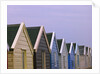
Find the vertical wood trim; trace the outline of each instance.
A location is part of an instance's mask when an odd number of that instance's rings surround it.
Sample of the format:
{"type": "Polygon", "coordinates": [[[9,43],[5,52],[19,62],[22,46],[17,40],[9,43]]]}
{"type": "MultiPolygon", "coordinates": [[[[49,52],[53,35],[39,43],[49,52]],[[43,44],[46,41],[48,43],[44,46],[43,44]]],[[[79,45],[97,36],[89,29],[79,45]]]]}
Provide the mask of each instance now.
{"type": "Polygon", "coordinates": [[[44,51],[44,69],[46,69],[46,55],[44,51]]]}
{"type": "Polygon", "coordinates": [[[25,58],[24,56],[25,65],[25,69],[27,69],[27,59],[26,54],[26,50],[24,51],[25,55],[24,53],[25,58]]]}
{"type": "Polygon", "coordinates": [[[22,61],[23,69],[27,69],[27,59],[26,54],[26,50],[22,50],[22,61]],[[23,64],[23,62],[24,62],[24,63],[23,64]]]}

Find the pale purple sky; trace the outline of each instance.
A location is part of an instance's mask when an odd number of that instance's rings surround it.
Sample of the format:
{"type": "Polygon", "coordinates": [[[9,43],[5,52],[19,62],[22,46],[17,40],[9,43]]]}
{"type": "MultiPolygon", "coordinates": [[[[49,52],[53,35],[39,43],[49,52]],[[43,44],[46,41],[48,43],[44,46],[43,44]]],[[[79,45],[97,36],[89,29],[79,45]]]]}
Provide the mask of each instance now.
{"type": "Polygon", "coordinates": [[[39,26],[43,25],[44,26],[47,33],[50,32],[55,32],[58,39],[65,38],[66,42],[75,42],[79,44],[79,45],[83,45],[92,47],[92,6],[90,5],[22,5],[24,6],[20,5],[8,5],[7,8],[7,24],[20,24],[18,23],[24,22],[26,26],[39,26]]]}

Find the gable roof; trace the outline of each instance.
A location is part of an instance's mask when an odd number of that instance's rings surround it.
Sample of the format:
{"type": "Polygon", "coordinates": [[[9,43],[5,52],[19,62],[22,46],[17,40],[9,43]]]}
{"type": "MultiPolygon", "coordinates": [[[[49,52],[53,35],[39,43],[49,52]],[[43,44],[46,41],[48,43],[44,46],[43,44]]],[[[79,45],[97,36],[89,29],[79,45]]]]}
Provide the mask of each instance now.
{"type": "Polygon", "coordinates": [[[79,47],[79,54],[81,55],[85,55],[85,47],[86,46],[82,45],[77,47],[79,47]]]}
{"type": "Polygon", "coordinates": [[[27,40],[28,44],[30,47],[31,54],[34,54],[32,52],[34,51],[32,50],[33,48],[30,41],[26,28],[24,23],[22,22],[21,24],[17,24],[13,25],[15,24],[11,25],[7,25],[7,45],[9,45],[9,50],[10,50],[14,49],[20,35],[22,31],[23,30],[25,34],[25,36],[27,40]]]}
{"type": "Polygon", "coordinates": [[[60,52],[62,44],[63,39],[57,39],[57,40],[59,51],[60,52]]]}
{"type": "Polygon", "coordinates": [[[46,33],[49,44],[49,46],[50,46],[52,39],[52,37],[53,33],[46,33]]]}
{"type": "Polygon", "coordinates": [[[27,30],[32,43],[33,47],[35,50],[36,53],[39,45],[39,43],[42,35],[43,33],[46,40],[47,45],[49,49],[49,52],[51,52],[47,38],[44,27],[42,26],[38,26],[40,27],[27,27],[27,30]]]}
{"type": "Polygon", "coordinates": [[[71,43],[66,43],[68,54],[70,49],[71,43]]]}
{"type": "Polygon", "coordinates": [[[27,29],[31,42],[33,46],[34,47],[37,37],[39,33],[40,27],[27,27],[27,29]]]}
{"type": "Polygon", "coordinates": [[[20,24],[15,24],[11,25],[7,25],[7,42],[10,48],[11,48],[13,42],[18,31],[20,24]]]}
{"type": "Polygon", "coordinates": [[[88,47],[86,47],[86,55],[88,55],[88,47]]]}
{"type": "Polygon", "coordinates": [[[76,50],[76,43],[73,43],[74,51],[76,50]]]}

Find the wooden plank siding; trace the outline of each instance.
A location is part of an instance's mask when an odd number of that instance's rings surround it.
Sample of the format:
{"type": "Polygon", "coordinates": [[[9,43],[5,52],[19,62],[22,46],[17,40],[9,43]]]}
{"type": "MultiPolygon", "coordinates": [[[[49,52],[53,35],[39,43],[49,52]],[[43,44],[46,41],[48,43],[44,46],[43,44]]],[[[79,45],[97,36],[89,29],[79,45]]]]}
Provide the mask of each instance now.
{"type": "Polygon", "coordinates": [[[8,56],[8,69],[13,69],[13,51],[7,51],[7,56],[8,54],[7,58],[8,56]]]}
{"type": "Polygon", "coordinates": [[[70,57],[69,56],[70,60],[67,60],[70,62],[69,67],[70,65],[69,69],[75,69],[75,60],[74,51],[73,46],[70,54],[69,53],[70,57]]]}
{"type": "Polygon", "coordinates": [[[63,49],[61,55],[61,69],[68,69],[68,55],[67,51],[66,44],[64,44],[63,49]],[[65,57],[65,60],[62,58],[65,57]],[[65,68],[64,65],[64,61],[65,63],[65,68]]]}
{"type": "Polygon", "coordinates": [[[34,53],[34,68],[37,69],[42,69],[42,51],[46,52],[45,53],[46,63],[45,62],[46,68],[46,69],[50,69],[50,53],[48,48],[47,45],[44,35],[44,33],[42,33],[42,34],[39,45],[38,47],[37,52],[34,53]]]}
{"type": "MultiPolygon", "coordinates": [[[[18,39],[15,45],[12,49],[14,50],[12,51],[7,51],[8,53],[7,52],[8,58],[8,69],[23,69],[24,68],[29,69],[33,69],[34,68],[33,65],[33,51],[31,46],[30,39],[29,39],[27,31],[25,25],[22,23],[20,26],[20,27],[15,35],[19,35],[18,38],[18,39]],[[19,31],[20,29],[20,33],[19,31]],[[24,65],[26,66],[23,66],[24,65]]],[[[13,29],[13,25],[11,25],[12,27],[13,29]]],[[[15,40],[14,38],[13,42],[15,40]]]]}
{"type": "Polygon", "coordinates": [[[23,66],[22,61],[22,50],[25,50],[26,52],[26,61],[27,69],[33,69],[33,56],[31,51],[30,50],[30,46],[29,48],[28,42],[25,35],[24,31],[23,29],[19,37],[16,45],[14,51],[14,68],[17,69],[22,69],[23,68],[22,64],[23,66]]]}
{"type": "Polygon", "coordinates": [[[56,38],[54,38],[52,47],[51,52],[51,69],[58,69],[59,67],[59,58],[58,53],[59,53],[56,41],[56,38]],[[56,54],[56,59],[55,57],[56,54]],[[56,62],[55,63],[55,61],[56,61],[56,62]]]}

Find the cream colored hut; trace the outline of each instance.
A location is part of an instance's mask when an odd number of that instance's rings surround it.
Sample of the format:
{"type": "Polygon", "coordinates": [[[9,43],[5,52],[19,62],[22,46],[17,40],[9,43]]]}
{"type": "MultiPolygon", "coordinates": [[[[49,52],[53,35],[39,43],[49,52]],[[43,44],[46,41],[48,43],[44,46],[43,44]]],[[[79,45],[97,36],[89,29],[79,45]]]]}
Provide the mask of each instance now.
{"type": "Polygon", "coordinates": [[[27,32],[27,30],[24,23],[20,23],[22,24],[8,25],[7,26],[7,42],[9,46],[9,50],[7,54],[8,56],[7,55],[8,59],[7,57],[8,61],[7,59],[8,63],[8,67],[6,68],[11,69],[33,69],[33,48],[27,32]]]}

